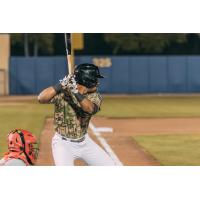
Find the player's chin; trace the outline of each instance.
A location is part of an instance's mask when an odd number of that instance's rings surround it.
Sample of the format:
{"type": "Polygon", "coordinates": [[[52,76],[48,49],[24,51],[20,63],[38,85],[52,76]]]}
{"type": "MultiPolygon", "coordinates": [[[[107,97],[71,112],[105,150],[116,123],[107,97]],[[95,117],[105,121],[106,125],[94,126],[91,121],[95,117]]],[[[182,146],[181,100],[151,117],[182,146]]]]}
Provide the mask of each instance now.
{"type": "Polygon", "coordinates": [[[90,88],[87,89],[96,89],[100,84],[98,81],[94,83],[93,83],[90,88]]]}

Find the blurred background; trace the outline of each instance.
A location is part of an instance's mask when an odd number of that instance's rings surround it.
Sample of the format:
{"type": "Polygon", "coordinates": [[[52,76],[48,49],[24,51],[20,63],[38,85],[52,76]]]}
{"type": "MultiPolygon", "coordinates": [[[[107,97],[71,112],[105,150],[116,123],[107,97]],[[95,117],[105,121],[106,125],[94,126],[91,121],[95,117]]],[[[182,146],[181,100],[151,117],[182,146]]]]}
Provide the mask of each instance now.
{"type": "MultiPolygon", "coordinates": [[[[167,34],[163,33],[126,33],[73,33],[73,61],[75,65],[85,62],[93,63],[99,66],[102,74],[107,78],[102,80],[99,89],[104,98],[101,110],[91,121],[98,127],[113,127],[114,133],[102,133],[102,135],[124,165],[200,165],[200,94],[200,34],[196,33],[167,34]]],[[[53,105],[42,105],[37,102],[37,95],[45,88],[55,84],[68,73],[65,51],[64,34],[42,33],[35,34],[29,33],[20,33],[16,34],[0,34],[0,143],[0,157],[7,150],[6,137],[9,131],[17,127],[29,130],[39,138],[41,156],[37,165],[53,165],[50,147],[50,140],[53,134],[53,105]]]]}
{"type": "MultiPolygon", "coordinates": [[[[75,58],[73,63],[78,64],[85,62],[91,62],[101,67],[104,75],[109,78],[105,79],[101,84],[100,91],[106,94],[128,94],[151,93],[192,93],[200,91],[200,79],[199,75],[200,57],[200,34],[195,33],[179,34],[163,34],[145,33],[141,34],[99,33],[78,33],[73,35],[73,43],[75,58]]],[[[44,88],[55,83],[67,73],[65,54],[64,38],[63,33],[46,33],[42,34],[22,33],[17,34],[0,34],[0,94],[23,95],[37,94],[44,88]]]]}

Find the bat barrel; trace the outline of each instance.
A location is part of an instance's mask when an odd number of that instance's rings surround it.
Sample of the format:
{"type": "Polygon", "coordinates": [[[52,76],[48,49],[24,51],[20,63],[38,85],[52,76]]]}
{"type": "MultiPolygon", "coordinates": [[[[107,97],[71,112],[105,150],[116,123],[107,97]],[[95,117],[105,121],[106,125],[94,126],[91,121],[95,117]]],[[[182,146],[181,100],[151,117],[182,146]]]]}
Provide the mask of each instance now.
{"type": "Polygon", "coordinates": [[[65,33],[65,39],[66,49],[66,53],[67,55],[71,55],[71,34],[69,33],[65,33]]]}

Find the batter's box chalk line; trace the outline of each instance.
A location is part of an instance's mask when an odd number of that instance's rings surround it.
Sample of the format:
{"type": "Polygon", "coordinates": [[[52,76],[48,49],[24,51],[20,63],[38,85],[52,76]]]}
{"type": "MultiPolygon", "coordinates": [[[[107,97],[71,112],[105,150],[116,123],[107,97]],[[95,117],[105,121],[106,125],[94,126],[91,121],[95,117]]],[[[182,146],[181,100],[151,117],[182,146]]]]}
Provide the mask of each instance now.
{"type": "Polygon", "coordinates": [[[111,128],[103,127],[98,128],[97,127],[96,128],[94,124],[90,122],[89,126],[93,133],[97,138],[101,144],[108,153],[117,166],[123,166],[122,162],[119,159],[115,153],[104,138],[101,136],[101,132],[103,131],[98,131],[103,129],[101,128],[103,128],[104,131],[107,132],[112,131],[113,133],[113,129],[111,128]]]}
{"type": "Polygon", "coordinates": [[[96,132],[102,132],[113,133],[113,128],[107,127],[98,127],[93,130],[96,132]]]}

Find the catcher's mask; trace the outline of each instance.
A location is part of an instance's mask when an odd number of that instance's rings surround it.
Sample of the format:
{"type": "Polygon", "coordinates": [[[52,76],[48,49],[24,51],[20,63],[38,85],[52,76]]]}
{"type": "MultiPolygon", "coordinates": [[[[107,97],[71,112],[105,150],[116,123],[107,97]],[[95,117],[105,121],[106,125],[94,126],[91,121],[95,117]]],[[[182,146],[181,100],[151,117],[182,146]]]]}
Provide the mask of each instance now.
{"type": "Polygon", "coordinates": [[[88,88],[92,88],[97,86],[98,84],[98,78],[104,78],[100,73],[99,69],[96,65],[92,64],[84,63],[77,66],[76,67],[74,73],[76,82],[79,84],[84,86],[88,88]]]}
{"type": "Polygon", "coordinates": [[[36,137],[31,133],[28,131],[20,129],[15,129],[8,134],[7,143],[8,141],[8,148],[10,152],[19,152],[24,153],[29,164],[32,165],[35,163],[38,156],[38,146],[36,137]]]}

